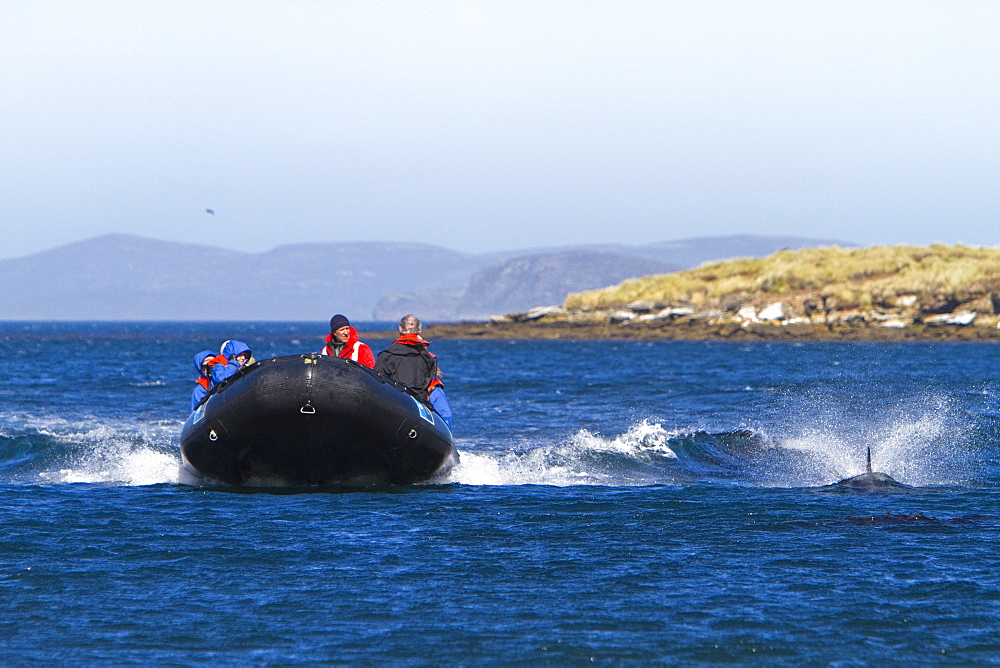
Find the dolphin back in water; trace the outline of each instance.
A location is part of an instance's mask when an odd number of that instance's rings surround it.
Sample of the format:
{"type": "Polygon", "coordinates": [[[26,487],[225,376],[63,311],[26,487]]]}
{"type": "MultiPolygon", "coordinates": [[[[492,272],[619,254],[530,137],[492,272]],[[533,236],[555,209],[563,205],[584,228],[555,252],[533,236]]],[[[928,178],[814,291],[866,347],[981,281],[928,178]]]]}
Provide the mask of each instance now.
{"type": "Polygon", "coordinates": [[[909,486],[898,482],[888,474],[873,471],[871,450],[868,446],[867,455],[867,469],[866,473],[848,478],[833,484],[820,487],[819,490],[847,490],[863,492],[875,492],[909,488],[909,486]]]}

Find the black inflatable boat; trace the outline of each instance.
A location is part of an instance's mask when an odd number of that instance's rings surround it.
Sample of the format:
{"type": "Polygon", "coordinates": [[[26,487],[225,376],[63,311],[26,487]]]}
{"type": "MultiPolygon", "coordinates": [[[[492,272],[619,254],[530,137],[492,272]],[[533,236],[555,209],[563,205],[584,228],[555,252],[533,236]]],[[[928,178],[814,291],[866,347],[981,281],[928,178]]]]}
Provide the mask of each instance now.
{"type": "Polygon", "coordinates": [[[437,413],[397,384],[352,361],[314,354],[260,360],[218,386],[188,418],[182,430],[180,446],[184,468],[198,479],[209,479],[232,485],[272,482],[313,485],[357,480],[374,482],[409,483],[427,480],[450,469],[459,459],[448,427],[437,413]]]}

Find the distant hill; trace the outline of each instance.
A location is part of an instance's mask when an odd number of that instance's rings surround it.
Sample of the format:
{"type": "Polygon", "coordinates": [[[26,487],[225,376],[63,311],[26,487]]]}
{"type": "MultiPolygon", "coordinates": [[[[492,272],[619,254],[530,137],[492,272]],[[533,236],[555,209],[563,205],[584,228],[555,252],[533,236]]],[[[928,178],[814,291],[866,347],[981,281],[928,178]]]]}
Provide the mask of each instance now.
{"type": "Polygon", "coordinates": [[[723,237],[702,237],[638,246],[598,245],[582,246],[571,249],[549,249],[499,262],[481,269],[474,274],[465,288],[390,295],[381,298],[375,306],[374,317],[380,320],[393,320],[399,313],[420,312],[430,321],[483,320],[501,314],[527,310],[537,306],[562,304],[569,293],[600,288],[618,283],[625,279],[677,271],[693,267],[707,261],[739,257],[760,257],[781,249],[796,249],[823,246],[854,247],[850,242],[777,236],[740,235],[723,237]]]}
{"type": "Polygon", "coordinates": [[[108,235],[17,259],[0,261],[0,318],[5,319],[271,320],[328,319],[331,312],[342,311],[361,321],[371,318],[372,306],[380,295],[412,287],[431,289],[462,285],[484,263],[475,256],[429,245],[401,243],[324,243],[281,246],[265,253],[251,254],[203,246],[158,241],[126,235],[108,235]],[[421,267],[436,267],[435,271],[420,271],[421,267]]]}
{"type": "Polygon", "coordinates": [[[487,319],[494,315],[529,309],[540,304],[560,304],[570,292],[604,287],[628,278],[679,270],[681,267],[635,255],[581,250],[574,250],[523,256],[483,268],[473,274],[466,288],[382,297],[376,304],[374,314],[376,320],[392,320],[398,313],[421,312],[429,320],[443,321],[487,319]]]}
{"type": "Polygon", "coordinates": [[[641,246],[592,245],[472,255],[427,244],[380,242],[323,243],[284,245],[263,253],[246,253],[207,246],[167,242],[127,235],[107,235],[19,258],[0,260],[0,320],[326,320],[333,312],[343,312],[354,320],[394,319],[411,310],[428,320],[471,319],[518,309],[522,302],[561,303],[568,293],[616,284],[626,278],[695,266],[706,260],[767,254],[777,249],[848,243],[795,237],[743,236],[689,239],[641,246]]]}

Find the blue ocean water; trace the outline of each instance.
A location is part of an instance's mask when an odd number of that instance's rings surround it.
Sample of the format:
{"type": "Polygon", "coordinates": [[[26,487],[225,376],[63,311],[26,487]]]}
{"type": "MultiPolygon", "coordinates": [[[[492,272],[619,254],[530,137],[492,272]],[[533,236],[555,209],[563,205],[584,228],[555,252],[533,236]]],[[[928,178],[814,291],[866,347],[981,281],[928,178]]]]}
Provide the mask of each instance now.
{"type": "Polygon", "coordinates": [[[443,479],[408,487],[253,488],[193,487],[180,484],[177,444],[194,376],[192,354],[232,337],[247,341],[258,358],[317,350],[325,333],[323,323],[2,323],[0,338],[0,664],[283,664],[300,662],[423,665],[726,663],[809,664],[1000,663],[1000,557],[994,543],[1000,530],[1000,376],[995,345],[970,343],[797,343],[536,341],[433,341],[446,377],[462,464],[443,479]],[[869,446],[875,467],[908,486],[874,494],[819,488],[864,471],[869,446]]]}

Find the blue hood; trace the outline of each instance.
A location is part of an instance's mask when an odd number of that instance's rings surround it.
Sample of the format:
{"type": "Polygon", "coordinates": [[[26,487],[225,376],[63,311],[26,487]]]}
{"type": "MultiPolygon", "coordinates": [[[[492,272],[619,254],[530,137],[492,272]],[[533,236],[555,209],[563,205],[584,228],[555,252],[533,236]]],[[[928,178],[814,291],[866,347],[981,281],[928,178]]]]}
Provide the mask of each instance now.
{"type": "Polygon", "coordinates": [[[250,354],[250,348],[243,342],[235,340],[227,340],[223,346],[221,354],[225,356],[229,360],[244,352],[250,354]]]}
{"type": "Polygon", "coordinates": [[[214,352],[210,350],[204,350],[197,353],[194,357],[194,365],[196,369],[200,374],[202,371],[202,365],[207,358],[215,356],[214,352]]]}

